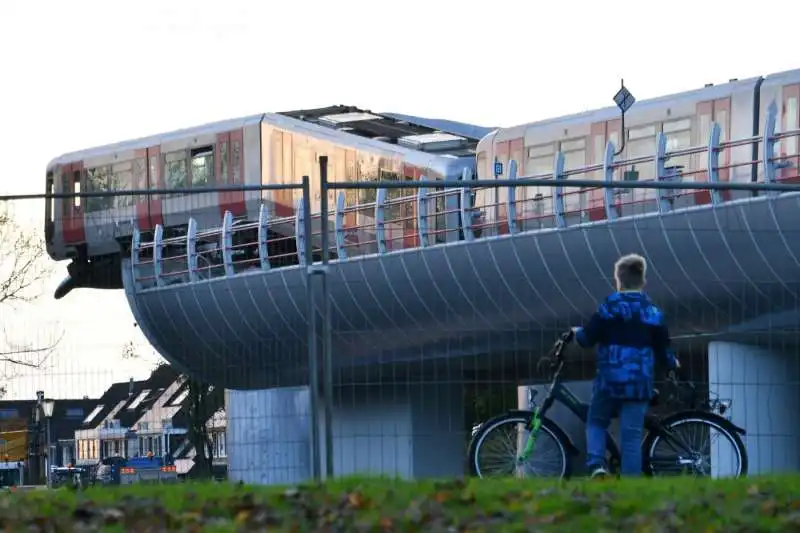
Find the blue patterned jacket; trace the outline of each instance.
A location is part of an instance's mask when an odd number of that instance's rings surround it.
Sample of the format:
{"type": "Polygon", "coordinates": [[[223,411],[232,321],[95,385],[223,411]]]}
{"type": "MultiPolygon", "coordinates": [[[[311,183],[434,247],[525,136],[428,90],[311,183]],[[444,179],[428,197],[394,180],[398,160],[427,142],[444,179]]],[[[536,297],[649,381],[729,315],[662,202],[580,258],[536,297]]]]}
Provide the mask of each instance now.
{"type": "Polygon", "coordinates": [[[627,400],[650,400],[654,392],[653,376],[656,357],[663,358],[671,369],[676,366],[676,359],[670,348],[669,334],[662,311],[650,301],[646,294],[639,292],[615,292],[603,301],[586,326],[576,331],[576,340],[583,348],[597,347],[597,370],[594,386],[595,392],[602,392],[613,398],[627,400]]]}

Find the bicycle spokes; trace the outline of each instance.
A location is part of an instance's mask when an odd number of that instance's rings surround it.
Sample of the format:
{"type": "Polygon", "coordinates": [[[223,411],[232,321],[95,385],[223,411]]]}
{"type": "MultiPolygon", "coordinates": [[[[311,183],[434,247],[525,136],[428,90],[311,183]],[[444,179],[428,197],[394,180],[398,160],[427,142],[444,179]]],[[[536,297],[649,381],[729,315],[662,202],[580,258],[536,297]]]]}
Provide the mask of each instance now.
{"type": "Polygon", "coordinates": [[[654,443],[651,452],[650,465],[654,475],[677,475],[686,474],[696,476],[704,476],[719,477],[729,475],[739,471],[741,460],[733,443],[714,427],[701,421],[687,420],[671,427],[662,432],[654,443]]]}
{"type": "Polygon", "coordinates": [[[481,441],[476,459],[480,477],[509,476],[521,477],[536,476],[561,476],[564,471],[564,460],[562,447],[549,432],[541,431],[541,418],[532,420],[510,420],[493,428],[481,441]],[[535,432],[530,431],[532,425],[536,428],[535,432]]]}

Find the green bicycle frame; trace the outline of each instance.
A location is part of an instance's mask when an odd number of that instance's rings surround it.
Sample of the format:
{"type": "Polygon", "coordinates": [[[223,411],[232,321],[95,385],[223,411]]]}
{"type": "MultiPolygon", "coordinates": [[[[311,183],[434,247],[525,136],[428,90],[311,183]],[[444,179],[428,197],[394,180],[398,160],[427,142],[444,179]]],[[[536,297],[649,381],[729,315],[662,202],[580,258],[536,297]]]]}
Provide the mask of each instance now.
{"type": "Polygon", "coordinates": [[[538,432],[542,424],[542,419],[540,416],[540,407],[537,406],[533,411],[533,415],[527,429],[531,430],[530,431],[521,455],[517,459],[518,463],[524,463],[533,453],[538,432]]]}

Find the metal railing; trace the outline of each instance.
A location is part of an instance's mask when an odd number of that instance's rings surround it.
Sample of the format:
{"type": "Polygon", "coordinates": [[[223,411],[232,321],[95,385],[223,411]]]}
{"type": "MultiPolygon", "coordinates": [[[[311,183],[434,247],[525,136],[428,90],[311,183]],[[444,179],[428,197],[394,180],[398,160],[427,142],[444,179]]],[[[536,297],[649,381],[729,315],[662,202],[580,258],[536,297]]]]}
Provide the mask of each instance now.
{"type": "MultiPolygon", "coordinates": [[[[565,154],[556,152],[552,172],[520,178],[516,161],[509,161],[506,179],[475,179],[467,168],[459,181],[430,181],[423,176],[417,182],[386,182],[326,183],[321,195],[321,211],[327,213],[327,189],[377,189],[375,201],[346,206],[346,192],[340,190],[336,199],[332,231],[321,213],[310,213],[310,201],[305,197],[296,203],[294,217],[271,217],[268,204],[261,205],[257,221],[237,220],[227,211],[220,227],[199,229],[195,220],[190,218],[185,235],[166,237],[164,227],[157,225],[151,242],[143,242],[141,233],[134,228],[131,250],[131,265],[137,290],[241,274],[248,271],[263,271],[286,265],[310,266],[319,261],[315,255],[341,260],[449,242],[569,226],[640,215],[648,212],[667,213],[678,209],[705,204],[715,205],[759,192],[773,194],[796,189],[778,182],[798,176],[796,164],[798,154],[776,156],[776,145],[782,140],[800,136],[800,130],[776,133],[777,107],[774,103],[768,108],[763,134],[723,142],[720,124],[712,123],[707,144],[667,151],[668,135],[657,133],[655,154],[616,161],[614,143],[607,143],[602,163],[571,169],[565,168],[565,154]],[[614,179],[624,170],[642,165],[649,165],[653,177],[632,182],[614,179]],[[761,157],[728,158],[731,162],[721,162],[722,155],[742,147],[757,147],[761,157]],[[670,167],[670,159],[691,157],[698,163],[689,169],[670,167]],[[416,188],[416,194],[389,199],[389,190],[416,188]],[[528,197],[532,187],[551,190],[547,196],[541,193],[528,197]],[[747,183],[735,178],[737,172],[748,176],[747,183]],[[599,175],[600,179],[580,179],[586,175],[599,175]],[[759,177],[756,183],[751,182],[750,175],[759,177]]],[[[321,172],[326,175],[327,157],[321,156],[321,172]]]]}

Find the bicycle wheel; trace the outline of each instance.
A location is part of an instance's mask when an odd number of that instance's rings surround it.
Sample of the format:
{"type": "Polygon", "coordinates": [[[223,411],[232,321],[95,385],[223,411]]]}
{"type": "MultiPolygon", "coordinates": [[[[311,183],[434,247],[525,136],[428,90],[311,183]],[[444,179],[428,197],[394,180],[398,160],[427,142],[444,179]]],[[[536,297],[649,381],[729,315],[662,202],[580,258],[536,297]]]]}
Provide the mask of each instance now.
{"type": "Polygon", "coordinates": [[[531,414],[508,413],[491,419],[483,424],[470,442],[469,453],[469,462],[472,475],[480,477],[512,476],[519,477],[539,476],[564,478],[570,475],[570,464],[567,452],[568,446],[560,429],[548,419],[544,419],[536,436],[535,448],[533,453],[524,464],[518,464],[519,451],[527,440],[530,433],[528,429],[531,414]]]}
{"type": "Polygon", "coordinates": [[[665,434],[657,432],[648,434],[643,442],[644,470],[646,474],[657,476],[665,476],[686,474],[703,477],[738,477],[747,475],[748,465],[748,457],[746,448],[741,438],[730,422],[717,415],[700,411],[691,411],[672,415],[661,422],[669,432],[665,434]]]}

